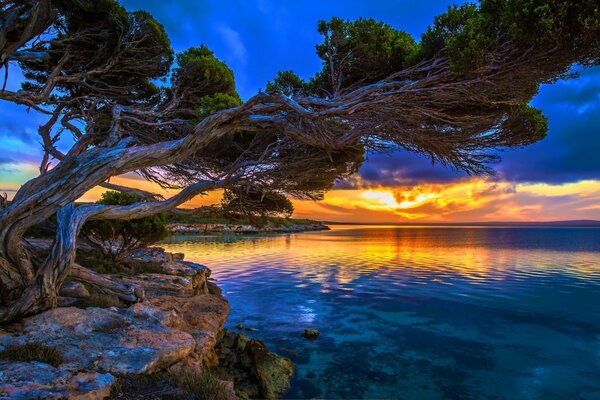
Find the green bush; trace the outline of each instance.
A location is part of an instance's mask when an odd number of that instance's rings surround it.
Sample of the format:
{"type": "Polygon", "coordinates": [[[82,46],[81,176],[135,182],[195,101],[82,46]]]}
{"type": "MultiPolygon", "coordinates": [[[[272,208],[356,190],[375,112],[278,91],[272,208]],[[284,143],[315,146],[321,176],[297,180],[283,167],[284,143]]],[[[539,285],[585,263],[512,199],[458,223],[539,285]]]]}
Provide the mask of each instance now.
{"type": "MultiPolygon", "coordinates": [[[[152,244],[166,237],[168,233],[166,226],[166,213],[160,213],[150,216],[128,220],[104,220],[87,222],[82,229],[81,234],[105,255],[113,260],[117,260],[123,255],[152,244]]],[[[102,194],[101,199],[96,203],[107,205],[124,206],[143,201],[140,197],[135,195],[113,191],[108,191],[102,194]]]]}

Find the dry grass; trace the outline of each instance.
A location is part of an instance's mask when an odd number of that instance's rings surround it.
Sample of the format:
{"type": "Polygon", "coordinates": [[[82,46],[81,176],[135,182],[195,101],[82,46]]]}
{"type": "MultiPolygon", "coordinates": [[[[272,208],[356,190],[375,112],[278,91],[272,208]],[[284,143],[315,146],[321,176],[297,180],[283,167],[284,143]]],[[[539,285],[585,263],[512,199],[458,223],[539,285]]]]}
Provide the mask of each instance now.
{"type": "Polygon", "coordinates": [[[46,346],[36,342],[32,342],[22,345],[18,345],[12,346],[0,352],[0,359],[5,359],[15,361],[21,361],[25,362],[38,361],[57,367],[63,362],[63,355],[55,348],[46,346]]]}
{"type": "Polygon", "coordinates": [[[225,388],[222,383],[209,372],[200,373],[190,372],[185,372],[171,373],[163,372],[152,374],[131,374],[119,376],[116,381],[111,390],[110,399],[129,399],[127,400],[148,399],[195,400],[228,400],[229,397],[225,388]]]}

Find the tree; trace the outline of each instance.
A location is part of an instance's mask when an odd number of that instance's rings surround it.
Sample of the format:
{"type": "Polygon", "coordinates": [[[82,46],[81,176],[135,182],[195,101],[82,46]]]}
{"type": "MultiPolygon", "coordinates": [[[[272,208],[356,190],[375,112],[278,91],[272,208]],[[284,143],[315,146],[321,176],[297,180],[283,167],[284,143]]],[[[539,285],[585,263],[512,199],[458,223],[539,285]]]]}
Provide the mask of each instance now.
{"type": "Polygon", "coordinates": [[[274,191],[262,190],[257,188],[233,187],[225,190],[222,202],[222,207],[224,212],[236,215],[243,215],[255,219],[264,219],[267,217],[290,217],[294,210],[293,205],[289,199],[284,195],[274,191]]]}
{"type": "MultiPolygon", "coordinates": [[[[117,260],[121,257],[138,249],[146,247],[166,237],[168,233],[166,226],[166,215],[165,212],[128,220],[102,220],[90,221],[83,225],[81,232],[84,237],[107,257],[113,260],[117,260]]],[[[115,191],[108,191],[103,194],[97,204],[123,206],[134,204],[143,201],[141,197],[134,194],[115,191]]]]}
{"type": "MultiPolygon", "coordinates": [[[[336,19],[318,24],[325,40],[316,48],[324,69],[302,85],[290,75],[282,78],[275,90],[261,93],[242,103],[236,93],[232,71],[203,45],[177,54],[177,67],[172,66],[174,55],[163,27],[146,12],[127,12],[114,0],[7,0],[0,2],[0,66],[9,63],[21,69],[25,80],[20,91],[1,90],[0,99],[23,105],[48,117],[46,123],[38,128],[44,152],[39,176],[24,184],[0,214],[0,321],[6,322],[56,306],[58,290],[66,277],[75,273],[100,285],[117,285],[94,276],[73,263],[77,234],[87,220],[126,220],[161,213],[210,190],[238,187],[258,187],[290,196],[317,199],[338,180],[357,172],[365,152],[399,148],[428,155],[433,160],[474,174],[490,172],[489,162],[496,160],[495,150],[526,145],[539,140],[546,134],[546,118],[528,104],[540,84],[568,76],[572,64],[598,65],[600,49],[600,10],[594,0],[482,0],[478,6],[452,9],[440,16],[419,43],[384,23],[364,19],[354,22],[336,19]],[[96,185],[132,194],[132,190],[106,182],[113,176],[133,171],[165,187],[182,189],[169,200],[135,190],[145,200],[129,205],[88,204],[75,207],[73,202],[96,185]],[[55,214],[58,228],[49,254],[39,258],[22,236],[27,228],[55,214]],[[56,149],[56,141],[69,133],[75,142],[66,154],[56,149]],[[170,85],[155,85],[170,76],[170,85]]],[[[135,288],[118,288],[122,296],[136,298],[135,288]]]]}

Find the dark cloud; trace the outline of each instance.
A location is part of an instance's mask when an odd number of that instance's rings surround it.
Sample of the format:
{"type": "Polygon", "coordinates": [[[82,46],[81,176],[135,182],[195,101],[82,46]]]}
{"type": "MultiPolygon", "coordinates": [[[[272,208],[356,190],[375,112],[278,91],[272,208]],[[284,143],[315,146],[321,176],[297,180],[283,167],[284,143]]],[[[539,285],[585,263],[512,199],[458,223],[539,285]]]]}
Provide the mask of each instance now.
{"type": "Polygon", "coordinates": [[[599,154],[600,142],[600,66],[582,71],[579,79],[558,82],[553,85],[545,85],[532,103],[543,111],[549,120],[549,134],[544,140],[526,148],[502,154],[504,160],[496,167],[500,175],[507,179],[522,182],[562,183],[587,179],[600,179],[600,158],[599,154]]]}
{"type": "Polygon", "coordinates": [[[431,160],[424,156],[402,151],[397,151],[389,154],[372,154],[367,157],[367,160],[360,170],[360,175],[363,185],[368,186],[397,186],[412,185],[426,182],[431,183],[441,183],[453,181],[464,178],[466,174],[451,168],[432,164],[431,160]]]}

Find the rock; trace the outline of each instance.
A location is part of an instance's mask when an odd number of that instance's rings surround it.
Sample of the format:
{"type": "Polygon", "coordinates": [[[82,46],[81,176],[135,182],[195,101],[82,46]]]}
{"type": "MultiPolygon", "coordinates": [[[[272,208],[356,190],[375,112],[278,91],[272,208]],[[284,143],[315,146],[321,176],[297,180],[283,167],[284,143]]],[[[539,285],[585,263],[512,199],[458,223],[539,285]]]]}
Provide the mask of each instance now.
{"type": "Polygon", "coordinates": [[[293,364],[289,359],[281,357],[269,351],[261,341],[254,339],[248,343],[247,350],[252,358],[254,366],[257,375],[262,398],[275,399],[281,396],[290,383],[290,378],[294,372],[293,364]]]}
{"type": "Polygon", "coordinates": [[[165,252],[164,248],[156,247],[147,248],[139,249],[132,253],[127,256],[127,261],[136,261],[150,263],[163,263],[167,262],[172,261],[172,257],[171,253],[165,252]]]}
{"type": "Polygon", "coordinates": [[[78,282],[68,281],[70,282],[64,282],[60,289],[59,294],[60,296],[76,298],[83,299],[87,299],[91,297],[90,293],[87,289],[82,283],[78,282]]]}
{"type": "Polygon", "coordinates": [[[128,278],[122,279],[131,283],[134,281],[143,281],[141,286],[148,290],[153,291],[157,294],[166,293],[179,293],[183,295],[194,295],[202,293],[209,293],[207,281],[211,273],[210,269],[203,265],[191,262],[183,261],[184,255],[181,253],[172,253],[166,252],[161,248],[150,248],[139,250],[128,256],[124,262],[132,271],[143,272],[132,279],[128,278]],[[164,275],[186,278],[183,279],[164,277],[164,275]]]}
{"type": "MultiPolygon", "coordinates": [[[[289,384],[293,369],[291,362],[272,353],[258,340],[250,340],[245,335],[228,333],[222,329],[229,313],[229,304],[222,296],[219,286],[209,280],[211,271],[203,265],[185,261],[181,253],[171,254],[158,247],[135,252],[128,261],[136,265],[129,270],[136,271],[133,276],[113,275],[113,279],[138,287],[147,294],[145,301],[126,308],[66,307],[53,309],[26,319],[0,332],[0,350],[10,346],[34,342],[59,349],[64,361],[56,367],[40,362],[0,361],[0,398],[34,399],[41,398],[95,399],[107,396],[116,376],[140,376],[159,371],[203,373],[205,367],[223,368],[232,372],[237,390],[252,398],[277,398],[289,384]]],[[[59,299],[61,305],[81,304],[81,300],[91,296],[84,286],[76,282],[66,282],[61,289],[59,299]]],[[[222,381],[232,399],[236,397],[232,382],[222,381]]],[[[255,330],[240,325],[240,329],[255,330]]]]}
{"type": "Polygon", "coordinates": [[[230,399],[234,400],[238,399],[238,398],[236,394],[234,384],[232,381],[220,380],[219,379],[219,383],[223,385],[227,394],[227,398],[230,399]]]}
{"type": "Polygon", "coordinates": [[[100,399],[109,396],[111,386],[116,379],[111,373],[85,372],[72,374],[67,370],[55,367],[39,362],[12,362],[2,361],[0,365],[0,398],[21,399],[56,398],[66,398],[80,400],[100,399]]]}
{"type": "Polygon", "coordinates": [[[175,311],[178,317],[171,319],[166,325],[190,334],[195,340],[195,349],[187,358],[184,364],[176,367],[187,367],[197,370],[201,369],[203,365],[213,365],[217,363],[218,359],[214,350],[218,336],[229,314],[229,304],[223,297],[207,294],[201,294],[196,296],[185,298],[174,296],[162,296],[149,299],[148,304],[154,309],[162,310],[166,312],[175,311]]]}
{"type": "Polygon", "coordinates": [[[219,365],[227,370],[232,375],[236,385],[236,389],[249,398],[259,398],[274,399],[280,397],[289,384],[294,370],[293,365],[289,359],[281,357],[271,352],[258,340],[254,339],[250,340],[244,335],[223,330],[216,348],[219,356],[219,365]]]}
{"type": "Polygon", "coordinates": [[[305,329],[302,335],[304,337],[311,340],[317,339],[320,334],[320,331],[316,329],[305,329]]]}
{"type": "Polygon", "coordinates": [[[211,273],[210,269],[200,264],[183,261],[179,261],[175,262],[170,262],[163,264],[164,272],[169,275],[173,275],[187,277],[192,279],[192,290],[193,294],[208,293],[207,281],[211,273]]]}
{"type": "Polygon", "coordinates": [[[64,362],[59,369],[73,372],[92,370],[117,374],[124,373],[141,373],[152,372],[179,362],[194,350],[195,341],[189,334],[171,328],[152,318],[127,310],[116,311],[96,308],[81,309],[69,307],[50,310],[33,317],[25,319],[16,331],[20,332],[18,336],[0,337],[0,343],[5,347],[32,342],[36,342],[57,348],[63,354],[64,362]]]}

